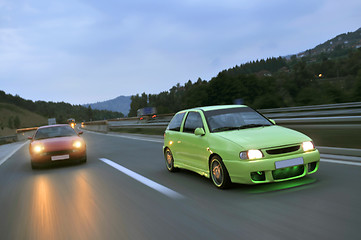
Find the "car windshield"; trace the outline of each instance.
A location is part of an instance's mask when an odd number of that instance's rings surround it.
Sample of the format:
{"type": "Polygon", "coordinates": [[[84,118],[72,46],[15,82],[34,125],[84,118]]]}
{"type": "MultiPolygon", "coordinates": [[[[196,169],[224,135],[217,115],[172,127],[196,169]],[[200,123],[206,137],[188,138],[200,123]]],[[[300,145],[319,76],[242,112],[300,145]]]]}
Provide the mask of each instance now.
{"type": "Polygon", "coordinates": [[[75,131],[69,126],[53,126],[55,127],[50,127],[42,128],[38,129],[38,130],[35,135],[34,139],[36,140],[50,138],[61,137],[72,136],[77,135],[75,131]]]}
{"type": "Polygon", "coordinates": [[[219,132],[224,131],[244,129],[249,128],[269,126],[274,125],[270,121],[254,110],[248,107],[238,107],[234,108],[222,109],[207,111],[205,111],[205,115],[209,126],[210,132],[219,132]]]}

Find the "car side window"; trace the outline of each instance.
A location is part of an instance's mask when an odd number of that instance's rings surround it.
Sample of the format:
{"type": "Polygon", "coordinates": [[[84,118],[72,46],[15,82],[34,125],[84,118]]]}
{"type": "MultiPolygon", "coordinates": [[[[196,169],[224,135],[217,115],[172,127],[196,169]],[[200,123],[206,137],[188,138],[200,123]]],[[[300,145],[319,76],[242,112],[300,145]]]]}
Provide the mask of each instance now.
{"type": "Polygon", "coordinates": [[[180,131],[180,129],[184,115],[185,115],[185,112],[181,113],[179,113],[174,116],[169,124],[167,128],[167,130],[178,131],[180,131]]]}
{"type": "Polygon", "coordinates": [[[198,128],[203,128],[203,124],[201,116],[198,112],[189,112],[185,121],[184,128],[183,127],[183,132],[192,133],[194,133],[195,129],[198,128]]]}

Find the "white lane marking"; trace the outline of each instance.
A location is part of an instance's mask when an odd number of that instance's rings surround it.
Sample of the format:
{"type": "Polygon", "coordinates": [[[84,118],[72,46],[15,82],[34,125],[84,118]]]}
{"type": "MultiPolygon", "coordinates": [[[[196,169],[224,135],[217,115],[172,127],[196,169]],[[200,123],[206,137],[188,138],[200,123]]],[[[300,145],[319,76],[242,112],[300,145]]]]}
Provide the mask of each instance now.
{"type": "Polygon", "coordinates": [[[359,164],[359,162],[343,161],[339,160],[325,159],[322,158],[320,161],[322,162],[326,162],[339,164],[352,165],[357,166],[361,166],[361,161],[359,164]]]}
{"type": "Polygon", "coordinates": [[[146,141],[152,142],[163,143],[164,141],[160,139],[153,139],[141,137],[131,136],[120,135],[112,134],[106,134],[108,135],[116,137],[120,137],[125,138],[137,140],[146,141]]]}
{"type": "Polygon", "coordinates": [[[21,148],[27,143],[29,142],[28,141],[24,142],[24,143],[20,145],[16,148],[9,154],[7,156],[1,160],[0,161],[0,165],[1,165],[6,161],[21,148]]]}
{"type": "Polygon", "coordinates": [[[132,178],[155,190],[171,198],[178,199],[182,198],[184,197],[180,194],[168,188],[149,179],[124,167],[108,159],[104,158],[100,158],[98,159],[109,165],[122,172],[132,178]]]}
{"type": "Polygon", "coordinates": [[[86,131],[89,133],[101,135],[108,136],[116,137],[125,138],[136,140],[146,141],[153,142],[162,143],[165,142],[161,139],[155,139],[140,137],[134,136],[130,136],[114,134],[109,133],[107,134],[85,130],[86,131]]]}

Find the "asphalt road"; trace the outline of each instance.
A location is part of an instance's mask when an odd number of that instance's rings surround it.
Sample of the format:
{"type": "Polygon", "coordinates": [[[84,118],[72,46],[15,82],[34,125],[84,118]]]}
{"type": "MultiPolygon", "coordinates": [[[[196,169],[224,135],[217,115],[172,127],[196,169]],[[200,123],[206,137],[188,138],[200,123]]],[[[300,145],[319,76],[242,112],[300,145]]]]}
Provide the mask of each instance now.
{"type": "Polygon", "coordinates": [[[170,173],[166,170],[163,158],[161,139],[138,139],[86,132],[83,136],[87,143],[88,151],[88,163],[63,166],[45,169],[32,170],[29,161],[28,145],[27,143],[0,166],[0,240],[12,239],[176,239],[349,239],[360,240],[361,212],[361,166],[321,162],[319,172],[302,179],[281,183],[252,186],[234,184],[230,190],[219,190],[214,187],[210,180],[194,173],[183,170],[176,173],[170,173]]]}

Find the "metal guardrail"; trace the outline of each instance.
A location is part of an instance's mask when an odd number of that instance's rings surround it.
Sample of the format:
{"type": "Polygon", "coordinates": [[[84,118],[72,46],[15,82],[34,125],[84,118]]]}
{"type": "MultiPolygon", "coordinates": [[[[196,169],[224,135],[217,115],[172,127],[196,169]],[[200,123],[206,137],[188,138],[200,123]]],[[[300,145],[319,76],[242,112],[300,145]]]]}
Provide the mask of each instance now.
{"type": "Polygon", "coordinates": [[[287,121],[291,123],[300,122],[314,123],[337,122],[337,123],[344,122],[357,122],[361,123],[361,121],[354,116],[361,116],[361,102],[352,102],[354,103],[333,104],[321,105],[305,106],[297,107],[281,108],[267,109],[259,110],[260,112],[269,118],[275,119],[278,122],[286,123],[287,121]]]}
{"type": "MultiPolygon", "coordinates": [[[[285,126],[305,134],[312,138],[319,146],[339,147],[345,155],[351,155],[345,149],[360,149],[361,123],[361,101],[356,103],[334,104],[311,106],[270,109],[264,109],[258,110],[267,117],[275,120],[277,125],[285,126]]],[[[167,115],[157,115],[157,119],[151,118],[141,120],[137,118],[125,118],[108,120],[108,127],[105,131],[136,132],[163,132],[173,115],[168,113],[167,115]]],[[[100,125],[92,127],[91,125],[85,126],[85,129],[99,131],[100,125]]],[[[326,154],[333,155],[334,153],[324,149],[321,151],[326,154]]],[[[360,150],[356,153],[359,154],[360,150]]]]}
{"type": "Polygon", "coordinates": [[[290,112],[297,112],[302,111],[319,110],[336,109],[355,108],[361,108],[361,102],[351,102],[349,103],[329,104],[318,105],[304,106],[292,107],[280,108],[264,109],[259,111],[262,111],[264,113],[271,113],[290,112]]]}
{"type": "Polygon", "coordinates": [[[10,136],[0,137],[0,144],[4,144],[13,142],[17,141],[17,135],[12,135],[10,136]]]}
{"type": "MultiPolygon", "coordinates": [[[[284,108],[264,109],[258,110],[267,117],[276,121],[276,123],[283,124],[357,124],[361,124],[361,102],[352,102],[354,103],[333,104],[321,105],[305,106],[284,108]]],[[[160,114],[154,119],[150,118],[146,118],[142,120],[136,117],[128,118],[112,119],[107,121],[109,129],[120,128],[148,128],[163,127],[167,126],[174,114],[160,114]]],[[[88,125],[93,123],[84,123],[88,125]]]]}

